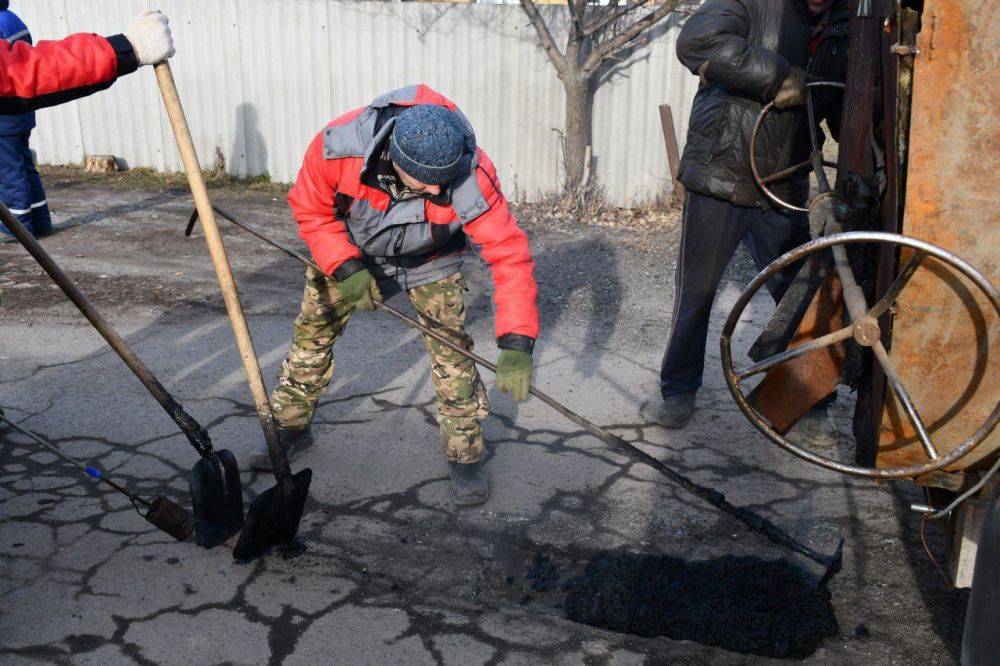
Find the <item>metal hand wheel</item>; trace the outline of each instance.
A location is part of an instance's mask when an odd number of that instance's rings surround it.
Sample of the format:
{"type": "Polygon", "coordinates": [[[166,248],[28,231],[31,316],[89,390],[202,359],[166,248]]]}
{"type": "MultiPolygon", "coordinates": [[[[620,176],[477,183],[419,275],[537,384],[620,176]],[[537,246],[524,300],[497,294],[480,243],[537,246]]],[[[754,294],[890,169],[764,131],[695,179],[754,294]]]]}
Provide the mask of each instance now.
{"type": "MultiPolygon", "coordinates": [[[[818,187],[822,191],[828,191],[829,187],[823,167],[836,168],[836,163],[824,160],[819,140],[813,104],[811,95],[807,93],[806,103],[811,145],[812,150],[809,159],[766,176],[761,175],[757,164],[756,153],[757,136],[767,115],[775,108],[773,101],[764,106],[755,124],[751,137],[749,152],[750,167],[754,178],[764,194],[773,202],[787,209],[802,212],[808,212],[808,208],[796,206],[781,199],[770,190],[768,185],[808,169],[813,170],[820,182],[818,187]]],[[[844,89],[844,83],[829,81],[814,81],[806,84],[807,89],[819,87],[831,87],[844,89]]]]}
{"type": "Polygon", "coordinates": [[[828,235],[804,244],[779,257],[754,278],[736,302],[725,324],[721,337],[721,359],[727,385],[739,407],[758,430],[783,449],[803,459],[828,469],[854,475],[889,479],[913,477],[946,467],[968,454],[992,432],[1000,420],[1000,402],[984,422],[969,438],[944,455],[933,442],[895,367],[882,343],[878,318],[891,307],[923,260],[931,256],[963,275],[983,293],[1000,317],[1000,295],[990,281],[965,261],[944,249],[920,240],[892,233],[862,231],[828,235]],[[928,458],[928,462],[901,467],[871,468],[847,464],[816,454],[793,443],[777,432],[764,416],[749,403],[740,386],[741,382],[783,363],[850,338],[862,346],[871,348],[902,408],[913,427],[928,458]],[[836,270],[843,286],[843,296],[851,324],[845,327],[747,366],[737,368],[732,364],[731,337],[748,303],[766,282],[789,265],[828,248],[832,251],[836,270]],[[845,245],[868,242],[896,245],[913,249],[915,253],[902,268],[884,296],[870,308],[851,271],[845,245]]]}

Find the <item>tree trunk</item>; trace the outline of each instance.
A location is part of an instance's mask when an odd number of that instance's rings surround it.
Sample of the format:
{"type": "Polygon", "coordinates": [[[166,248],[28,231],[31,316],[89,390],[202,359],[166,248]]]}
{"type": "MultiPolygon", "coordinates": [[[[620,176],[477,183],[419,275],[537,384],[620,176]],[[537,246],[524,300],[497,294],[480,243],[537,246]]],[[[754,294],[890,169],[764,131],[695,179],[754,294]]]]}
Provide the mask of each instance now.
{"type": "Polygon", "coordinates": [[[566,77],[564,81],[565,95],[565,190],[572,192],[580,188],[589,165],[585,164],[587,147],[591,142],[591,103],[590,84],[588,80],[577,77],[566,77]]]}

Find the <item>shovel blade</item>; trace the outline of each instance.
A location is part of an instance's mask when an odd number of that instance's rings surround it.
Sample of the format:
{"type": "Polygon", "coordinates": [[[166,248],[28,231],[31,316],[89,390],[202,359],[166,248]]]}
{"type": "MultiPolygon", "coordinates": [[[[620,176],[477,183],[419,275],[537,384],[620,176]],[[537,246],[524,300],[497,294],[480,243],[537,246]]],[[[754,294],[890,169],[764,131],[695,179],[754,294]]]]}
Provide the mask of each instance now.
{"type": "Polygon", "coordinates": [[[312,475],[312,470],[307,468],[296,473],[287,481],[279,484],[265,491],[250,504],[246,519],[246,523],[234,550],[234,559],[238,562],[244,563],[262,556],[274,546],[291,542],[296,535],[307,497],[312,475]]]}
{"type": "Polygon", "coordinates": [[[156,497],[144,517],[149,522],[178,541],[185,541],[195,529],[196,521],[194,515],[179,505],[163,497],[156,497]]]}
{"type": "Polygon", "coordinates": [[[229,450],[218,450],[199,460],[192,470],[190,484],[193,511],[196,523],[195,530],[196,543],[206,548],[211,548],[225,541],[239,531],[243,526],[244,521],[242,489],[237,461],[229,450]]]}

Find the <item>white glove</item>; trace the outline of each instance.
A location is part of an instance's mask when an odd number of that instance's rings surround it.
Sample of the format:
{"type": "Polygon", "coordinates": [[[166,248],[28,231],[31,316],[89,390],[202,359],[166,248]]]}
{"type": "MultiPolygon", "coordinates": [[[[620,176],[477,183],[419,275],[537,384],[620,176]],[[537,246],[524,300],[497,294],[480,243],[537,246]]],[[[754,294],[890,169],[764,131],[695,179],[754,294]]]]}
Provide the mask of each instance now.
{"type": "Polygon", "coordinates": [[[158,10],[148,10],[132,21],[124,34],[133,46],[139,66],[154,64],[164,61],[174,55],[175,51],[167,17],[158,10]]]}

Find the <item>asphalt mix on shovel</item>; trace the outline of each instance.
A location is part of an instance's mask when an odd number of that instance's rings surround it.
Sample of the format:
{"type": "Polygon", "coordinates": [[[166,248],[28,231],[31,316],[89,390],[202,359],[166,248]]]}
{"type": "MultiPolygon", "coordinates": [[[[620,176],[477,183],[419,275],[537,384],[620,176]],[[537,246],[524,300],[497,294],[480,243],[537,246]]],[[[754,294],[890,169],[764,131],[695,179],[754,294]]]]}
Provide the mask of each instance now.
{"type": "Polygon", "coordinates": [[[664,637],[715,646],[737,653],[777,658],[804,658],[810,656],[825,640],[838,634],[838,624],[830,602],[831,596],[825,585],[814,589],[802,571],[788,561],[732,556],[690,562],[672,556],[621,551],[595,555],[578,574],[568,572],[564,575],[557,563],[545,552],[537,552],[524,577],[534,593],[565,593],[562,609],[568,620],[608,630],[649,638],[664,637]]]}

